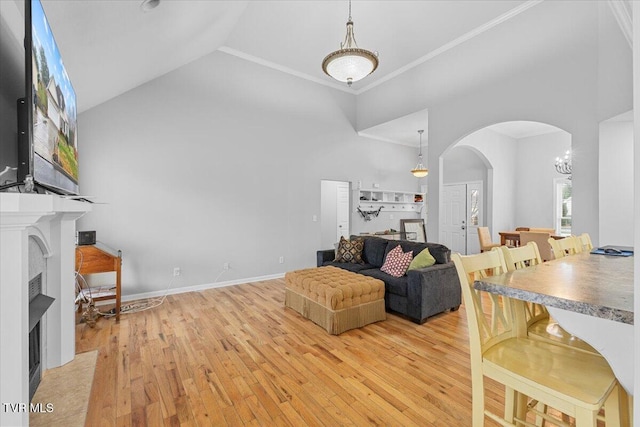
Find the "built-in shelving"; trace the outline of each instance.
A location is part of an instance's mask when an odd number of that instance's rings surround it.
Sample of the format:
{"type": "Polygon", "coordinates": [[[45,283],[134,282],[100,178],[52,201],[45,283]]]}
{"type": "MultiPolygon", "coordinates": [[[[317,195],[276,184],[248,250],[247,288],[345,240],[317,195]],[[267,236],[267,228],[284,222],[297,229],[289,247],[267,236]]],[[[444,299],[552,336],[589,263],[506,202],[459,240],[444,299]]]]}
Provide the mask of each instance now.
{"type": "Polygon", "coordinates": [[[377,210],[381,208],[381,211],[391,211],[420,212],[424,206],[425,194],[416,192],[392,191],[373,189],[357,189],[355,193],[356,208],[363,210],[377,210]]]}

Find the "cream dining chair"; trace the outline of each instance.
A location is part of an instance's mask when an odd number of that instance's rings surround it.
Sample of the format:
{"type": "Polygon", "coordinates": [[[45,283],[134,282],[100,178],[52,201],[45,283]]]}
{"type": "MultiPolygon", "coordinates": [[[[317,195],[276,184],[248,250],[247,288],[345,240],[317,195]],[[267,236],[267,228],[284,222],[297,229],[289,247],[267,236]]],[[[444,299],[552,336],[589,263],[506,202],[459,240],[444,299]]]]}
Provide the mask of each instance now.
{"type": "Polygon", "coordinates": [[[490,250],[495,247],[499,247],[501,245],[498,243],[493,243],[490,232],[488,227],[481,226],[483,227],[478,227],[478,233],[480,248],[481,252],[491,251],[490,250]]]}
{"type": "Polygon", "coordinates": [[[473,286],[474,280],[487,277],[487,271],[499,275],[507,270],[501,251],[493,251],[465,256],[455,253],[451,257],[456,267],[461,285],[469,332],[472,386],[472,427],[484,426],[485,415],[503,426],[534,425],[524,423],[528,410],[545,419],[560,424],[557,419],[548,414],[527,407],[527,400],[531,399],[574,418],[576,427],[596,427],[599,410],[604,407],[607,427],[620,426],[620,386],[605,359],[595,355],[542,341],[527,338],[520,323],[523,307],[517,301],[491,293],[487,293],[490,303],[473,286]],[[503,417],[492,412],[485,406],[484,377],[491,378],[505,387],[505,409],[503,417]]]}

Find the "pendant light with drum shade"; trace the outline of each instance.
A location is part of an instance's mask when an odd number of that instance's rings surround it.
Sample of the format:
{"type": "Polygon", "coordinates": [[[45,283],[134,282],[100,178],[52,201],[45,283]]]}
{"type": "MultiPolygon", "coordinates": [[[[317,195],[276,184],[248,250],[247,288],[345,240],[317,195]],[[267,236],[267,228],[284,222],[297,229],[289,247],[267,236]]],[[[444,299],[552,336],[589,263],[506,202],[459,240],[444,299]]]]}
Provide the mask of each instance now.
{"type": "Polygon", "coordinates": [[[331,77],[341,82],[344,82],[351,86],[353,82],[359,81],[376,70],[378,63],[378,54],[364,49],[358,48],[355,38],[351,13],[351,1],[349,1],[349,15],[347,24],[347,31],[344,42],[340,44],[340,49],[329,54],[325,57],[322,63],[322,68],[325,73],[331,77]]]}
{"type": "Polygon", "coordinates": [[[424,177],[428,175],[428,169],[423,165],[422,146],[422,135],[424,131],[425,130],[418,130],[418,131],[420,138],[420,146],[419,150],[418,163],[415,168],[411,170],[411,172],[415,177],[420,178],[424,177]]]}

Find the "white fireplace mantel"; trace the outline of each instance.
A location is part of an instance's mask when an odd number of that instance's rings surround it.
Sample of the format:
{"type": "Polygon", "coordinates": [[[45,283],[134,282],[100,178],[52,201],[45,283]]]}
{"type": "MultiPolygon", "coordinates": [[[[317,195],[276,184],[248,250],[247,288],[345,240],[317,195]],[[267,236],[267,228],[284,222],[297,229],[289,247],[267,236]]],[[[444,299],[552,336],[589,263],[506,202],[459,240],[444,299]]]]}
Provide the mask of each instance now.
{"type": "Polygon", "coordinates": [[[63,365],[74,359],[75,351],[75,221],[91,209],[90,204],[55,195],[7,193],[0,193],[0,403],[0,425],[29,425],[28,342],[28,325],[29,237],[35,238],[43,249],[43,253],[47,260],[46,264],[47,282],[43,293],[56,299],[43,318],[43,370],[63,365]],[[9,408],[6,404],[19,404],[9,408]]]}

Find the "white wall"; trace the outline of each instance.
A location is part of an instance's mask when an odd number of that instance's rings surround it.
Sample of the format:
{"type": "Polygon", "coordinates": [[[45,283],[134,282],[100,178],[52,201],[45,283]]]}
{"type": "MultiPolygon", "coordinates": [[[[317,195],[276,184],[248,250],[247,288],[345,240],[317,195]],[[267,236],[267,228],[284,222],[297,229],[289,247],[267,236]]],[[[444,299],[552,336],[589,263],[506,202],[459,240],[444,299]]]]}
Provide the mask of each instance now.
{"type": "Polygon", "coordinates": [[[498,231],[514,229],[515,211],[514,198],[516,190],[516,183],[514,179],[517,171],[514,161],[517,151],[517,145],[514,139],[489,129],[482,129],[467,136],[460,141],[457,146],[467,146],[472,147],[478,152],[482,153],[489,165],[491,172],[488,176],[485,185],[486,190],[484,195],[485,209],[484,223],[489,227],[492,234],[493,241],[499,241],[498,231]]]}
{"type": "MultiPolygon", "coordinates": [[[[111,204],[101,206],[80,225],[87,229],[97,229],[99,238],[129,252],[124,292],[160,288],[175,265],[184,268],[183,284],[208,283],[219,275],[222,262],[232,262],[232,268],[221,280],[268,275],[309,263],[320,240],[319,223],[309,225],[311,216],[319,213],[319,179],[376,182],[392,190],[417,190],[418,182],[405,171],[415,163],[415,151],[357,137],[353,127],[364,129],[419,111],[429,109],[428,189],[429,218],[428,235],[437,237],[439,217],[440,156],[451,146],[474,131],[494,123],[512,120],[532,120],[553,124],[572,133],[574,140],[574,180],[575,232],[590,231],[595,240],[600,229],[598,196],[592,193],[598,185],[598,123],[601,115],[630,110],[630,53],[621,34],[602,32],[612,27],[608,9],[592,2],[542,2],[520,15],[440,55],[402,75],[359,95],[358,99],[256,66],[216,53],[82,114],[79,122],[81,191],[111,204]],[[275,239],[274,256],[245,266],[246,258],[211,246],[215,236],[234,239],[237,235],[275,239]],[[300,251],[294,250],[301,232],[314,243],[300,251]],[[262,168],[257,176],[236,172],[244,165],[262,168]],[[285,255],[286,264],[273,266],[271,258],[285,255]],[[157,254],[146,249],[166,246],[172,250],[157,254]],[[192,249],[200,254],[193,260],[184,255],[192,249]],[[215,215],[192,214],[195,209],[215,215]],[[205,261],[210,267],[194,267],[205,261]],[[557,38],[558,28],[565,36],[557,38]]],[[[13,95],[1,101],[3,134],[13,126],[4,109],[9,109],[13,95]]],[[[496,227],[517,225],[500,216],[503,209],[497,207],[496,227]]],[[[13,56],[20,57],[16,44],[11,42],[13,56]]]]}
{"type": "Polygon", "coordinates": [[[499,240],[498,232],[520,226],[541,227],[554,227],[554,179],[564,177],[555,170],[555,158],[571,148],[571,137],[567,132],[561,131],[517,139],[506,136],[489,129],[483,129],[464,138],[453,148],[443,155],[443,165],[444,183],[452,183],[476,180],[482,180],[487,187],[491,174],[487,174],[487,167],[482,163],[481,158],[488,162],[492,170],[501,169],[492,185],[494,192],[491,203],[485,203],[487,211],[498,212],[497,222],[485,216],[485,224],[490,227],[494,241],[499,240]],[[457,152],[462,155],[450,155],[457,152]],[[471,146],[473,150],[464,149],[471,146]]]}
{"type": "MultiPolygon", "coordinates": [[[[578,233],[589,231],[597,242],[599,229],[598,195],[592,191],[598,186],[598,131],[601,97],[606,97],[606,110],[623,112],[631,109],[630,97],[611,97],[605,87],[615,84],[617,93],[631,90],[631,80],[628,68],[630,52],[619,49],[607,56],[606,82],[602,80],[603,66],[599,61],[600,47],[618,41],[608,39],[605,44],[599,36],[599,12],[611,13],[606,9],[600,12],[598,2],[543,2],[508,21],[432,59],[397,78],[369,90],[358,97],[358,128],[364,129],[399,118],[416,111],[429,110],[429,136],[428,167],[430,171],[428,198],[429,207],[438,206],[441,182],[440,157],[447,149],[468,135],[491,124],[515,120],[529,120],[550,124],[571,133],[573,143],[573,173],[574,231],[578,233]],[[498,64],[497,69],[488,70],[486,64],[498,64]]],[[[439,211],[432,208],[427,226],[429,235],[438,235],[439,211]]],[[[493,226],[514,226],[513,222],[495,217],[493,226]]]]}
{"type": "Polygon", "coordinates": [[[599,186],[598,190],[600,201],[599,211],[600,219],[600,236],[599,245],[612,244],[618,245],[633,246],[633,232],[634,228],[633,209],[634,202],[633,191],[633,181],[634,177],[633,160],[634,149],[633,144],[633,121],[604,121],[600,127],[599,166],[599,186]]]}
{"type": "MultiPolygon", "coordinates": [[[[514,145],[516,150],[500,150],[487,156],[492,166],[514,163],[513,176],[505,178],[516,183],[513,196],[502,192],[500,180],[493,185],[499,190],[494,196],[495,211],[504,211],[504,203],[510,203],[514,206],[512,222],[513,226],[554,227],[554,179],[564,177],[555,170],[554,159],[571,149],[571,135],[560,130],[552,133],[517,139],[504,139],[504,143],[514,145]]],[[[603,122],[600,126],[599,139],[598,170],[599,176],[598,187],[591,192],[599,199],[599,233],[592,230],[582,230],[600,237],[594,244],[613,244],[633,246],[633,124],[630,113],[603,122]]],[[[485,150],[493,144],[494,133],[488,129],[468,136],[444,155],[444,183],[462,182],[480,172],[475,170],[479,160],[477,153],[465,152],[456,156],[451,155],[466,146],[471,146],[484,154],[485,150]]],[[[495,229],[491,228],[496,240],[497,232],[505,228],[495,229]]],[[[492,221],[486,221],[490,226],[492,221]]]]}
{"type": "Polygon", "coordinates": [[[487,167],[479,156],[473,151],[468,149],[462,144],[458,144],[443,157],[444,164],[443,165],[443,184],[453,184],[462,182],[481,181],[486,182],[487,178],[487,167]]]}
{"type": "Polygon", "coordinates": [[[331,249],[336,242],[337,226],[337,209],[336,205],[338,181],[321,180],[321,204],[320,208],[321,236],[321,241],[320,248],[325,249],[331,249]]]}
{"type": "MultiPolygon", "coordinates": [[[[482,221],[481,226],[486,225],[489,220],[487,202],[489,176],[489,172],[485,163],[487,161],[482,154],[477,153],[475,149],[470,149],[469,146],[458,144],[443,155],[443,184],[455,184],[475,182],[482,182],[482,195],[480,208],[482,221]]],[[[473,253],[470,250],[466,253],[473,253]]],[[[477,240],[473,240],[474,244],[477,240]]]]}
{"type": "MultiPolygon", "coordinates": [[[[515,216],[515,226],[555,228],[554,215],[554,179],[566,177],[555,170],[555,158],[563,156],[566,151],[571,149],[571,135],[563,131],[559,131],[541,135],[518,139],[517,144],[518,150],[515,158],[516,170],[515,178],[517,185],[514,201],[516,207],[515,216]]],[[[594,235],[594,230],[589,232],[594,235]]]]}
{"type": "Polygon", "coordinates": [[[379,184],[384,189],[419,191],[419,182],[409,172],[416,159],[415,149],[359,137],[353,127],[355,102],[352,95],[324,87],[222,53],[216,52],[79,115],[80,192],[104,203],[95,205],[93,212],[82,219],[79,230],[97,230],[97,239],[123,250],[123,291],[124,295],[161,290],[170,282],[173,267],[181,267],[183,273],[174,286],[189,286],[262,277],[315,265],[315,251],[321,248],[321,220],[312,222],[313,215],[320,215],[320,180],[325,179],[379,184]],[[224,262],[229,262],[232,268],[221,275],[224,262]],[[285,264],[278,264],[279,256],[284,256],[285,264]]]}
{"type": "MultiPolygon", "coordinates": [[[[364,232],[377,232],[391,229],[400,230],[400,220],[407,218],[413,219],[418,218],[418,213],[409,213],[381,211],[377,217],[372,217],[369,221],[365,221],[364,219],[355,208],[358,202],[358,198],[357,189],[352,189],[350,196],[350,235],[357,235],[364,232]]],[[[320,214],[322,234],[320,248],[327,249],[333,248],[337,241],[336,236],[337,216],[336,207],[337,185],[340,183],[335,181],[321,180],[321,201],[320,214]]],[[[382,190],[400,191],[402,190],[382,188],[382,190]]]]}
{"type": "Polygon", "coordinates": [[[598,120],[602,121],[632,109],[632,102],[633,92],[630,87],[633,69],[631,49],[624,35],[611,11],[609,1],[599,1],[598,42],[598,120]],[[627,105],[627,109],[621,109],[621,105],[627,105]]]}

